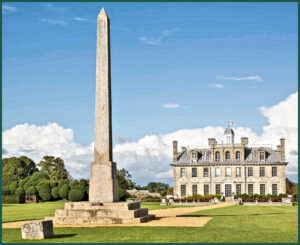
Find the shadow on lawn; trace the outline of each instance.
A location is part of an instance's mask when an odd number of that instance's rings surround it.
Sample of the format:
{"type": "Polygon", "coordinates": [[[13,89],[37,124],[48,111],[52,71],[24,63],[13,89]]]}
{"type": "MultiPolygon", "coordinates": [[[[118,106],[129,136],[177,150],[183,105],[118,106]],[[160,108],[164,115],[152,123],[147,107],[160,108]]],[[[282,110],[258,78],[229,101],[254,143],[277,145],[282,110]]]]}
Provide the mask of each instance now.
{"type": "Polygon", "coordinates": [[[51,239],[64,238],[73,237],[77,235],[78,234],[58,234],[54,235],[52,238],[48,238],[51,239]]]}
{"type": "Polygon", "coordinates": [[[227,217],[234,216],[250,216],[267,215],[272,215],[285,214],[286,216],[286,213],[262,213],[260,214],[231,214],[227,215],[225,214],[221,214],[217,215],[219,214],[213,215],[214,214],[208,215],[192,215],[194,214],[188,215],[178,215],[175,217],[211,217],[226,216],[224,217],[229,216],[227,217]]]}

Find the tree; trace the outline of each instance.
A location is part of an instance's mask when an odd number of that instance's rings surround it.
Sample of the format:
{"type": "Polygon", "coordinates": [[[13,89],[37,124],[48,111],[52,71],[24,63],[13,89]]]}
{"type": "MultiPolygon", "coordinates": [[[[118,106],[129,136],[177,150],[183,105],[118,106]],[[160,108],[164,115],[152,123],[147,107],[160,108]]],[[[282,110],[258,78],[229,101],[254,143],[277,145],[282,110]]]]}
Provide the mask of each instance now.
{"type": "Polygon", "coordinates": [[[286,179],[286,193],[289,194],[294,195],[292,194],[297,194],[298,192],[298,184],[291,181],[287,178],[286,179]]]}
{"type": "Polygon", "coordinates": [[[61,157],[48,156],[44,156],[42,161],[41,161],[36,165],[38,166],[42,169],[40,170],[50,176],[50,179],[56,181],[63,179],[68,179],[69,175],[69,174],[65,167],[63,159],[59,158],[61,157]]]}
{"type": "Polygon", "coordinates": [[[159,192],[159,193],[164,190],[167,190],[169,187],[169,185],[164,183],[158,182],[150,182],[149,184],[148,182],[147,189],[151,192],[159,192]]]}
{"type": "Polygon", "coordinates": [[[120,188],[124,190],[129,190],[134,188],[135,187],[135,183],[131,180],[132,176],[128,171],[123,168],[124,169],[118,170],[117,169],[118,183],[120,188]]]}
{"type": "Polygon", "coordinates": [[[10,174],[14,175],[17,179],[23,179],[27,177],[32,175],[33,173],[38,171],[34,162],[34,161],[29,158],[25,156],[22,156],[18,158],[17,157],[5,158],[2,161],[2,173],[5,174],[10,174]]]}

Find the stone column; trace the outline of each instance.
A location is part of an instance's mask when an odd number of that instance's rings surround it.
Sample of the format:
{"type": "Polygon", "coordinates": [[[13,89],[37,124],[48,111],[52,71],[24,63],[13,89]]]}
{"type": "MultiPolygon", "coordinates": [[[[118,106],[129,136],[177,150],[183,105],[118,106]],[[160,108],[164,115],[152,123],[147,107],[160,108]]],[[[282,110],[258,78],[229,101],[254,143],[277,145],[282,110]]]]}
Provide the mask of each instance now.
{"type": "Polygon", "coordinates": [[[116,163],[113,162],[112,149],[112,127],[111,104],[111,87],[110,42],[110,23],[108,17],[103,7],[97,18],[97,42],[96,65],[96,88],[95,111],[95,132],[94,155],[94,162],[91,163],[91,175],[89,187],[89,202],[109,202],[118,201],[118,188],[116,168],[116,163]]]}

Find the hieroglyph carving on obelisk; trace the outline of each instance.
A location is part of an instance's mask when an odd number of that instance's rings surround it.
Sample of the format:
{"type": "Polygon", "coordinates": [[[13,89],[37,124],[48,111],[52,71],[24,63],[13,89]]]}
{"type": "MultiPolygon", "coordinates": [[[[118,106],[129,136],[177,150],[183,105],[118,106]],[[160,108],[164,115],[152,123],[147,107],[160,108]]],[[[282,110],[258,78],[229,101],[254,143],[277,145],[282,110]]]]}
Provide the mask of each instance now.
{"type": "Polygon", "coordinates": [[[112,126],[111,103],[111,94],[110,43],[110,21],[103,7],[97,18],[97,42],[96,65],[96,87],[95,110],[95,131],[94,154],[94,160],[91,164],[91,176],[89,186],[89,202],[113,202],[118,201],[118,186],[116,168],[116,163],[113,162],[112,145],[112,126]]]}

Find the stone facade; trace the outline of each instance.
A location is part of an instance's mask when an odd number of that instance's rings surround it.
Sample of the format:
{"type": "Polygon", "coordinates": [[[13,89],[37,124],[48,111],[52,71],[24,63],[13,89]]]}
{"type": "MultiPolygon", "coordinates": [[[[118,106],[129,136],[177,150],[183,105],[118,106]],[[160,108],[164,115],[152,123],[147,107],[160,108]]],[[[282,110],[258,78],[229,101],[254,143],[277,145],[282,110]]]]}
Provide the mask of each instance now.
{"type": "Polygon", "coordinates": [[[275,194],[286,193],[285,178],[285,170],[287,163],[285,160],[285,140],[282,138],[279,145],[276,150],[269,147],[262,146],[256,147],[248,147],[248,137],[242,137],[239,144],[234,144],[234,133],[232,129],[228,127],[224,133],[224,140],[222,144],[218,144],[215,139],[211,138],[208,139],[209,148],[195,149],[189,149],[183,146],[181,152],[177,152],[177,142],[173,141],[173,161],[171,165],[173,168],[173,177],[174,197],[177,198],[187,196],[194,194],[223,194],[226,196],[245,193],[250,194],[275,194]]]}
{"type": "Polygon", "coordinates": [[[21,229],[22,239],[41,239],[50,238],[54,236],[53,226],[53,222],[51,220],[48,220],[44,221],[39,221],[29,222],[22,225],[21,229]]]}

